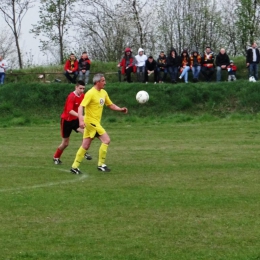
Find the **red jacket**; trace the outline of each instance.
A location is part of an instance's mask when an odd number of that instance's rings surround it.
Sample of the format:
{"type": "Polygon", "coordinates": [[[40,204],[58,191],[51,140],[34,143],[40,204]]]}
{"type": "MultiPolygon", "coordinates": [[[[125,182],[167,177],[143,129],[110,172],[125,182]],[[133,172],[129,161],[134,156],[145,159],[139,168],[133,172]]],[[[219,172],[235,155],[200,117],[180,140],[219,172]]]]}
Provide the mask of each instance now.
{"type": "Polygon", "coordinates": [[[78,71],[78,60],[73,61],[69,60],[67,60],[64,66],[64,69],[65,71],[70,70],[73,72],[78,71]]]}
{"type": "MultiPolygon", "coordinates": [[[[126,68],[126,61],[125,57],[123,57],[120,63],[119,63],[121,67],[121,74],[125,74],[126,68]]],[[[133,67],[133,72],[136,72],[136,66],[134,64],[134,59],[132,56],[130,59],[130,63],[129,67],[133,67]]]]}

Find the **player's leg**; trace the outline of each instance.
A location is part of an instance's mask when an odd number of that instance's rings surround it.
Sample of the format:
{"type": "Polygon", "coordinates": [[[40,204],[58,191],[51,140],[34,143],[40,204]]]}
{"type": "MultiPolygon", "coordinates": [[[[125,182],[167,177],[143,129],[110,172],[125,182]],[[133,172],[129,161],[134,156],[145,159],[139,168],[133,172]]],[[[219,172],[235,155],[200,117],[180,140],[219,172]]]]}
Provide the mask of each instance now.
{"type": "Polygon", "coordinates": [[[53,157],[53,160],[55,164],[61,164],[61,162],[60,158],[63,152],[69,144],[69,140],[70,136],[71,133],[73,128],[73,124],[71,121],[67,121],[63,119],[61,119],[60,126],[61,134],[62,138],[62,142],[61,143],[58,147],[53,157]]]}
{"type": "Polygon", "coordinates": [[[98,169],[98,170],[106,172],[110,172],[110,169],[106,166],[105,162],[107,153],[108,146],[110,142],[110,138],[108,134],[105,131],[105,133],[99,136],[100,142],[101,140],[101,145],[99,151],[98,169]]]}
{"type": "MultiPolygon", "coordinates": [[[[92,157],[89,153],[88,155],[88,151],[86,151],[85,155],[84,155],[87,160],[92,160],[92,157]]],[[[79,132],[83,134],[84,133],[84,129],[83,129],[79,127],[76,129],[76,132],[79,132]]]]}

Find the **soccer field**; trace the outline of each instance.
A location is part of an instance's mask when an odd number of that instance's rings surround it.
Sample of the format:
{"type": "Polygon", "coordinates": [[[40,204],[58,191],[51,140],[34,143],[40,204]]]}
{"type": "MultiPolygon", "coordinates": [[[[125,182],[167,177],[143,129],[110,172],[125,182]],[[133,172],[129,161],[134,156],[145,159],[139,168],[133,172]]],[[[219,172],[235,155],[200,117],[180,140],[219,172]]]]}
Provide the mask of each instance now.
{"type": "Polygon", "coordinates": [[[187,260],[260,260],[260,186],[259,182],[260,156],[260,121],[231,121],[222,119],[214,122],[192,123],[155,123],[149,124],[131,123],[127,124],[109,123],[103,124],[111,138],[106,164],[112,169],[111,173],[103,173],[96,170],[99,144],[98,140],[94,141],[89,152],[94,157],[92,161],[83,161],[80,168],[83,175],[73,175],[69,171],[76,152],[81,143],[81,135],[72,133],[70,145],[61,157],[63,165],[54,165],[51,158],[60,142],[59,125],[3,128],[0,129],[1,154],[0,159],[0,259],[101,260],[162,260],[166,259],[187,260]]]}

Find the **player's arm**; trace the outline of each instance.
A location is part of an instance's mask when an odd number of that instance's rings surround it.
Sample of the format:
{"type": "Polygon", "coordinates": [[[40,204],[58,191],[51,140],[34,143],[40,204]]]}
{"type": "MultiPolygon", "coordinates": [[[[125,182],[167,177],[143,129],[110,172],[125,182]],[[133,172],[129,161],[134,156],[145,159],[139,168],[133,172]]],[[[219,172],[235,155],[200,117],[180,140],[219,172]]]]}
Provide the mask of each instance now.
{"type": "Polygon", "coordinates": [[[128,109],[125,107],[121,107],[123,108],[116,106],[118,105],[112,104],[108,106],[111,110],[118,111],[120,111],[126,114],[128,113],[128,109]]]}
{"type": "Polygon", "coordinates": [[[84,118],[83,112],[84,108],[84,107],[80,105],[78,108],[78,112],[79,126],[80,128],[84,128],[85,127],[84,118]]]}
{"type": "Polygon", "coordinates": [[[72,110],[71,111],[70,109],[69,114],[73,116],[78,117],[78,113],[76,111],[72,110]]]}

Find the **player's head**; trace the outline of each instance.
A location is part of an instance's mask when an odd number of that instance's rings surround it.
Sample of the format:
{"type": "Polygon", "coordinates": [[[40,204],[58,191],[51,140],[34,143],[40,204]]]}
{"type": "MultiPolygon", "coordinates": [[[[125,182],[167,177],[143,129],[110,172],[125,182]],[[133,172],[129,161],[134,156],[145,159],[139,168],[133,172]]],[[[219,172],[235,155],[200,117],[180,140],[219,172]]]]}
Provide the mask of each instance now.
{"type": "Polygon", "coordinates": [[[93,78],[93,82],[95,86],[99,89],[103,89],[104,88],[106,83],[104,75],[100,73],[96,74],[95,74],[93,78]]]}
{"type": "Polygon", "coordinates": [[[86,51],[82,52],[81,58],[82,57],[84,59],[86,59],[88,56],[86,51]]]}
{"type": "Polygon", "coordinates": [[[85,82],[81,80],[79,80],[76,85],[75,88],[75,92],[78,94],[76,95],[80,95],[84,92],[85,88],[85,82]]]}

